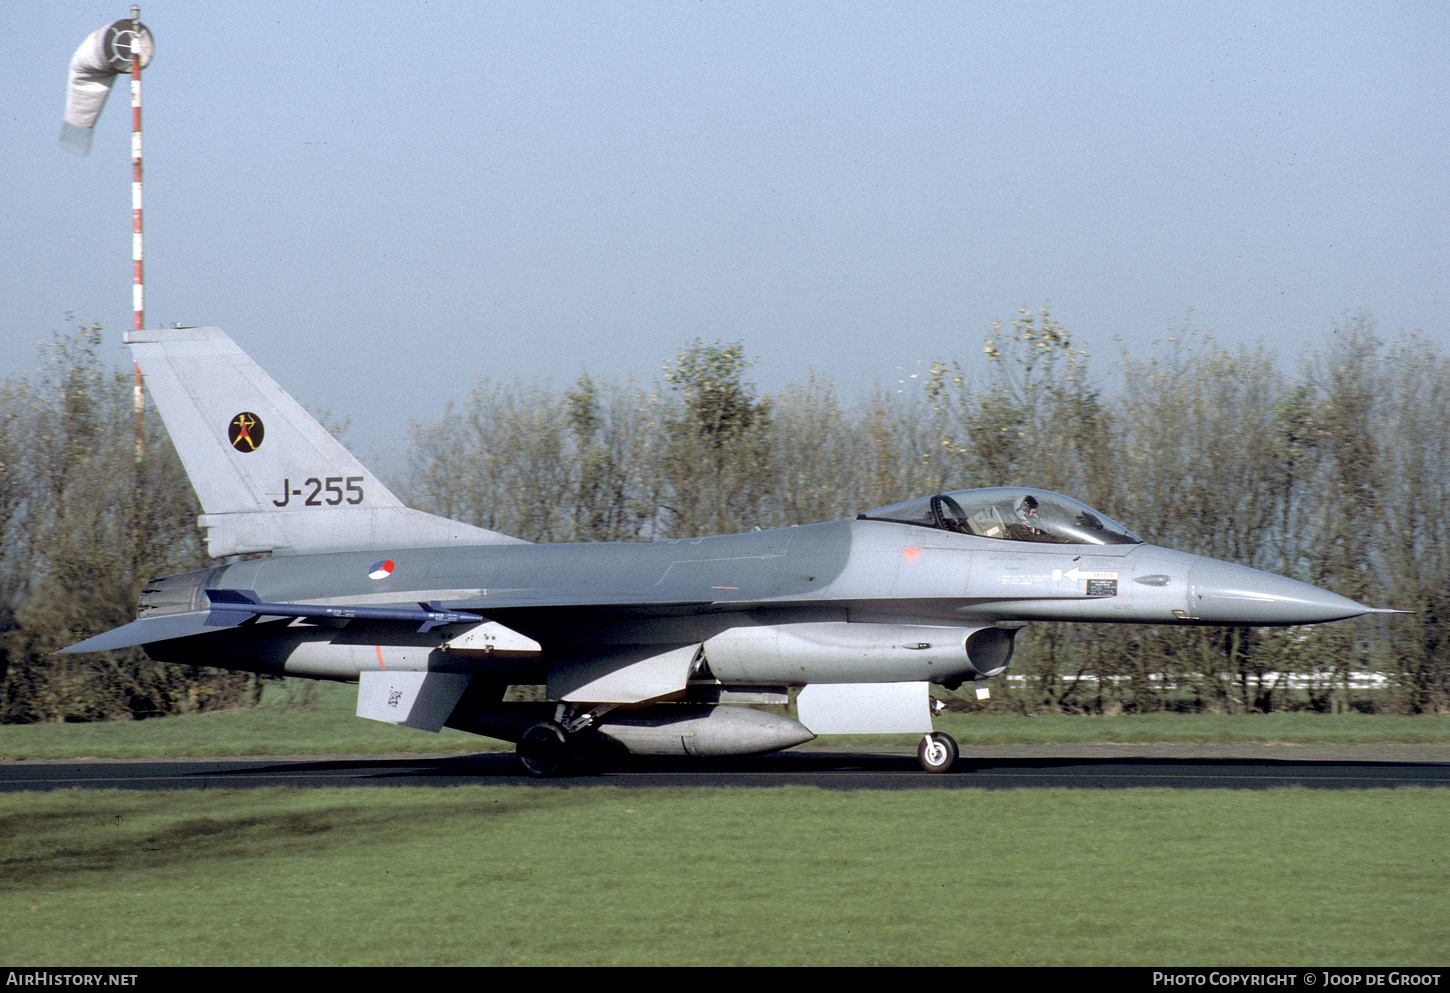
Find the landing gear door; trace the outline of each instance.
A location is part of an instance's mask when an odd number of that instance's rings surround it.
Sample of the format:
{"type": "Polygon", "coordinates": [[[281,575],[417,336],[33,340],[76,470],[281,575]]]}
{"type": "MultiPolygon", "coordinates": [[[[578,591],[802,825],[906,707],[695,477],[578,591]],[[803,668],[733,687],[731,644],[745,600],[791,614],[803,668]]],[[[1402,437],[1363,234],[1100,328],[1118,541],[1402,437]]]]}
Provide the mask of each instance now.
{"type": "Polygon", "coordinates": [[[798,720],[816,734],[854,734],[923,733],[932,731],[928,683],[924,682],[899,683],[811,684],[801,690],[797,699],[798,720]]]}

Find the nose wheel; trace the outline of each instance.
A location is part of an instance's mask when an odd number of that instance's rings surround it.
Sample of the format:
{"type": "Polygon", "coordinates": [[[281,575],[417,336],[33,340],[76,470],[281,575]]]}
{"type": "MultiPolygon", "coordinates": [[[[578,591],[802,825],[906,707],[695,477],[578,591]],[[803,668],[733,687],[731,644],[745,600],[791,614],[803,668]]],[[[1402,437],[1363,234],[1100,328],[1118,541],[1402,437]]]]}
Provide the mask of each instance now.
{"type": "Polygon", "coordinates": [[[924,770],[930,773],[939,774],[948,772],[954,764],[959,754],[957,743],[949,734],[933,732],[924,736],[918,747],[918,760],[924,770]]]}

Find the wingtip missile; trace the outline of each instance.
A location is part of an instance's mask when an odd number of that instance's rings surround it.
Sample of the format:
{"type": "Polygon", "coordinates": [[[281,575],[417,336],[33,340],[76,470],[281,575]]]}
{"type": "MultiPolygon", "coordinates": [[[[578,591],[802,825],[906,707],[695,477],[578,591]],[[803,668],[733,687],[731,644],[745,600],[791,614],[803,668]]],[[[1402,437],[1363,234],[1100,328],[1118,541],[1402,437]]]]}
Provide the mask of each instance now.
{"type": "Polygon", "coordinates": [[[420,603],[420,609],[387,607],[339,606],[293,603],[264,603],[254,590],[207,589],[205,593],[212,606],[207,621],[207,626],[230,627],[261,616],[290,617],[311,620],[363,620],[419,622],[419,633],[426,633],[437,627],[455,624],[477,625],[479,617],[475,614],[446,610],[429,603],[420,603]]]}

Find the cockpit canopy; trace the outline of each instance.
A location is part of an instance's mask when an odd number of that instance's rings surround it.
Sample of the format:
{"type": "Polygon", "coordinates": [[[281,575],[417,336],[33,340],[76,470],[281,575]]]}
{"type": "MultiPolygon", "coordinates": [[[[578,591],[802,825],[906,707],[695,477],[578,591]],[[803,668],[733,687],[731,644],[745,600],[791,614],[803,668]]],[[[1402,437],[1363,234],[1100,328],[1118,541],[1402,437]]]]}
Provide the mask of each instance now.
{"type": "Polygon", "coordinates": [[[1072,499],[1049,491],[1010,487],[955,491],[920,498],[857,515],[859,519],[889,521],[996,539],[1047,543],[1100,545],[1142,543],[1142,539],[1107,517],[1072,499]]]}

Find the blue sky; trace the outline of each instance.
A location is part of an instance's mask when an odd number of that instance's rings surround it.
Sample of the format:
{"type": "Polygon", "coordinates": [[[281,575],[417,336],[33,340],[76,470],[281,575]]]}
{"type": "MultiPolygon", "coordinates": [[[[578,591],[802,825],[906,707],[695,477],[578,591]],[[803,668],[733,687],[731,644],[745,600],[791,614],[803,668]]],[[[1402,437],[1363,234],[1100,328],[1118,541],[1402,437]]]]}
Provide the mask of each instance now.
{"type": "MultiPolygon", "coordinates": [[[[482,377],[572,380],[580,373],[648,380],[691,339],[742,341],[767,392],[815,371],[852,399],[940,357],[976,362],[991,319],[1048,302],[1109,379],[1121,347],[1138,353],[1171,334],[1191,308],[1193,327],[1231,345],[1267,345],[1286,360],[1318,344],[1345,313],[1368,312],[1385,334],[1414,329],[1449,345],[1446,184],[1450,154],[1450,5],[1439,3],[418,3],[157,2],[141,4],[158,51],[145,76],[147,324],[213,324],[223,328],[305,403],[350,419],[358,448],[401,438],[410,419],[431,420],[482,377]]],[[[2,161],[0,376],[35,365],[36,345],[73,314],[114,331],[108,351],[125,363],[118,335],[131,324],[129,106],[121,85],[102,116],[89,159],[58,147],[67,60],[89,31],[129,13],[129,4],[57,0],[10,10],[11,56],[1,89],[9,118],[2,161]]]]}

